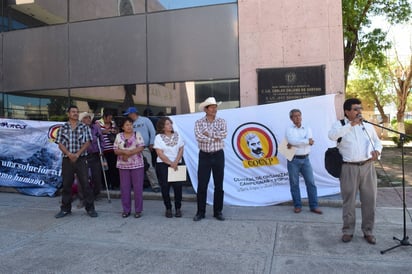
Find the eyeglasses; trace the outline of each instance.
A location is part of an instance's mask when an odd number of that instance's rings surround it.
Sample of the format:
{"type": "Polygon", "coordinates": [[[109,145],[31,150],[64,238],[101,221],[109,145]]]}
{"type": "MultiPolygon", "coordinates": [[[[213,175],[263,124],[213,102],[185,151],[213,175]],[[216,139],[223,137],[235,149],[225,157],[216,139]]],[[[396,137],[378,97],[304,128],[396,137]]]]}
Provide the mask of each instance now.
{"type": "Polygon", "coordinates": [[[355,107],[350,110],[356,111],[363,110],[363,108],[361,107],[355,107]]]}

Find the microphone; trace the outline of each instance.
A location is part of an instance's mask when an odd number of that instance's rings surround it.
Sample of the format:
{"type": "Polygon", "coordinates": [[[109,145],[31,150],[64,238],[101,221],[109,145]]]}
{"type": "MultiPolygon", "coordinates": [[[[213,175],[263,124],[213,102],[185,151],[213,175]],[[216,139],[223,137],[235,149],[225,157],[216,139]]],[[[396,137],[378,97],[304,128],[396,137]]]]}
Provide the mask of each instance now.
{"type": "Polygon", "coordinates": [[[365,121],[366,122],[363,118],[361,113],[359,113],[358,115],[357,113],[356,119],[357,117],[360,121],[360,124],[359,125],[363,128],[361,129],[365,130],[365,127],[363,122],[365,121]]]}

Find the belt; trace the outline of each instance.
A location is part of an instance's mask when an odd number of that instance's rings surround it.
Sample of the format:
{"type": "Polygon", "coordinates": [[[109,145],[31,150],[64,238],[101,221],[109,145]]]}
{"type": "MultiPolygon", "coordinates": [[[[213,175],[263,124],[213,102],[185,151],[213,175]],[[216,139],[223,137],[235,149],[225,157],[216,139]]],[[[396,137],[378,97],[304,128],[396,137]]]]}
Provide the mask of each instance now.
{"type": "Polygon", "coordinates": [[[207,152],[200,150],[200,153],[208,155],[214,155],[222,151],[223,150],[220,150],[212,152],[207,152]]]}
{"type": "Polygon", "coordinates": [[[358,162],[343,162],[343,164],[347,164],[351,165],[362,166],[367,163],[371,161],[371,159],[369,159],[364,161],[358,162]]]}
{"type": "Polygon", "coordinates": [[[304,155],[295,155],[294,158],[299,159],[304,159],[310,155],[308,154],[304,155]]]}

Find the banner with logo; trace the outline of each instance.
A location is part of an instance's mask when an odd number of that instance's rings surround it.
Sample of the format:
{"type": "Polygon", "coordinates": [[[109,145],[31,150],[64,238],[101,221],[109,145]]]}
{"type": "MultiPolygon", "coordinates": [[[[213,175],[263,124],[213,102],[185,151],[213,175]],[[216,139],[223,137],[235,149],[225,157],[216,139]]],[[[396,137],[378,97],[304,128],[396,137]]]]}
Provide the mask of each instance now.
{"type": "Polygon", "coordinates": [[[0,138],[1,142],[0,149],[0,186],[13,187],[20,192],[25,194],[39,196],[53,196],[62,183],[61,174],[61,152],[53,141],[57,135],[57,131],[61,123],[25,120],[4,119],[0,119],[0,138]]]}
{"type": "MultiPolygon", "coordinates": [[[[328,139],[327,134],[332,124],[336,119],[334,104],[334,94],[272,104],[217,111],[217,115],[225,119],[228,126],[228,135],[225,141],[225,175],[224,179],[225,203],[230,205],[253,206],[260,206],[271,205],[291,200],[286,162],[286,158],[279,152],[279,145],[284,139],[286,128],[292,125],[289,115],[290,109],[299,108],[302,112],[303,124],[312,128],[313,136],[315,143],[312,147],[310,158],[314,172],[315,182],[318,188],[318,196],[323,196],[339,193],[339,181],[327,173],[324,167],[324,153],[328,147],[332,147],[336,144],[328,139]]],[[[40,196],[53,196],[62,183],[61,174],[61,153],[54,141],[58,130],[62,123],[24,120],[0,119],[0,186],[13,187],[25,194],[40,196]]],[[[184,157],[193,187],[197,189],[198,148],[194,133],[194,125],[196,120],[204,116],[204,111],[191,114],[171,116],[174,123],[174,127],[185,140],[184,157]]],[[[211,176],[208,191],[208,203],[213,204],[213,180],[211,176]]],[[[302,198],[307,197],[304,182],[301,178],[301,192],[302,198]]]]}
{"type": "MultiPolygon", "coordinates": [[[[324,167],[324,154],[328,147],[332,147],[336,144],[328,139],[328,131],[336,120],[336,116],[334,100],[334,94],[271,104],[218,111],[217,115],[227,121],[228,133],[225,143],[225,153],[224,200],[225,204],[244,206],[263,206],[277,204],[291,200],[286,158],[279,153],[279,144],[284,140],[286,129],[293,124],[288,115],[291,109],[300,109],[302,113],[302,125],[311,127],[313,134],[314,143],[310,156],[318,192],[318,196],[332,195],[340,192],[339,181],[327,173],[324,167]]],[[[194,125],[196,120],[204,116],[204,112],[172,116],[174,128],[185,140],[184,157],[186,164],[194,189],[197,190],[198,148],[194,133],[194,125]]],[[[213,204],[213,180],[211,175],[208,191],[208,196],[207,200],[209,204],[213,204]]],[[[301,178],[301,197],[306,199],[307,195],[303,178],[301,178]]]]}

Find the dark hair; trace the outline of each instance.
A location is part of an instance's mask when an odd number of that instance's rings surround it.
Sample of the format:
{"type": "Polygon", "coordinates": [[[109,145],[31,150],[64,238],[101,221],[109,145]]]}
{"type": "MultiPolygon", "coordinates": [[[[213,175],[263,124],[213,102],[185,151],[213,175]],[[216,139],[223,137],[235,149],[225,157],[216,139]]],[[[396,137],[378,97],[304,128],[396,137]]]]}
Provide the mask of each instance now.
{"type": "Polygon", "coordinates": [[[298,109],[292,109],[291,111],[290,109],[289,116],[291,119],[293,115],[295,113],[300,113],[301,115],[301,111],[298,109]]]}
{"type": "MultiPolygon", "coordinates": [[[[156,125],[156,129],[158,134],[163,133],[164,133],[164,129],[165,123],[166,121],[170,121],[171,124],[173,124],[173,122],[169,117],[165,116],[163,117],[161,117],[158,121],[156,125]]],[[[172,133],[174,132],[172,129],[172,133]]]]}
{"type": "Polygon", "coordinates": [[[143,116],[147,116],[145,117],[149,116],[153,116],[153,113],[151,109],[150,108],[146,108],[143,112],[143,116]]]}
{"type": "Polygon", "coordinates": [[[77,109],[79,108],[75,105],[71,105],[67,108],[67,112],[70,112],[71,109],[77,109]]]}
{"type": "Polygon", "coordinates": [[[121,121],[121,125],[120,128],[124,128],[123,127],[126,122],[130,122],[132,125],[134,121],[130,117],[126,117],[121,121]]]}
{"type": "MultiPolygon", "coordinates": [[[[345,101],[343,105],[343,109],[344,111],[346,110],[350,111],[352,109],[352,105],[357,104],[361,104],[361,101],[359,99],[355,98],[350,98],[346,100],[345,101]]],[[[345,115],[346,117],[346,114],[345,115]]]]}
{"type": "Polygon", "coordinates": [[[103,117],[106,117],[112,115],[113,117],[113,115],[112,111],[108,110],[109,109],[104,109],[103,112],[103,117]]]}

